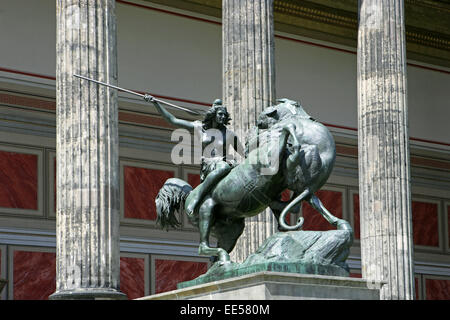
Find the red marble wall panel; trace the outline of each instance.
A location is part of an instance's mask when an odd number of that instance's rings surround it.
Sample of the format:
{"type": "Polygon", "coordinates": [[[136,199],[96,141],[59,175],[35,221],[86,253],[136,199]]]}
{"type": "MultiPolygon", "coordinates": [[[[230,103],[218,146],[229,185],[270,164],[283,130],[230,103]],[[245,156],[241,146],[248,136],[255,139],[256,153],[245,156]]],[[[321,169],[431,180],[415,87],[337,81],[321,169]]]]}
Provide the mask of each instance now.
{"type": "MultiPolygon", "coordinates": [[[[281,195],[281,200],[284,201],[289,201],[291,197],[291,191],[288,189],[287,189],[283,191],[281,195]]],[[[296,223],[295,222],[291,222],[291,213],[287,213],[285,218],[285,222],[289,225],[292,223],[296,223]]]]}
{"type": "Polygon", "coordinates": [[[353,227],[354,231],[354,235],[355,239],[360,239],[360,213],[359,198],[359,194],[353,194],[353,219],[354,225],[353,227]]]}
{"type": "MultiPolygon", "coordinates": [[[[323,231],[336,229],[329,224],[321,214],[311,207],[308,203],[304,202],[302,205],[302,211],[304,219],[304,223],[303,230],[312,230],[323,231]]],[[[335,216],[342,219],[342,192],[326,190],[321,190],[315,193],[326,208],[335,216]]]]}
{"type": "Polygon", "coordinates": [[[284,201],[289,201],[291,197],[291,191],[287,189],[283,191],[281,195],[281,200],[284,201]]]}
{"type": "Polygon", "coordinates": [[[38,155],[0,151],[0,207],[38,210],[38,155]]]}
{"type": "Polygon", "coordinates": [[[143,168],[128,166],[124,166],[124,214],[125,218],[129,218],[151,220],[156,220],[157,215],[156,214],[155,199],[157,194],[167,179],[174,177],[174,173],[171,171],[143,168]]]}
{"type": "Polygon", "coordinates": [[[14,300],[44,300],[49,298],[47,297],[56,291],[56,254],[47,252],[14,251],[13,258],[13,282],[14,300]]]}
{"type": "Polygon", "coordinates": [[[205,262],[185,261],[169,260],[155,259],[155,293],[159,293],[168,291],[176,289],[179,282],[188,281],[193,279],[203,274],[207,271],[207,263],[205,262]]]}
{"type": "Polygon", "coordinates": [[[438,213],[438,205],[435,203],[431,203],[416,201],[412,201],[413,230],[413,236],[414,244],[417,245],[431,246],[438,247],[439,245],[438,213]]]}
{"type": "Polygon", "coordinates": [[[357,272],[350,272],[350,277],[357,278],[362,278],[362,274],[357,272]]]}
{"type": "Polygon", "coordinates": [[[124,257],[120,257],[120,286],[121,292],[125,293],[129,299],[133,299],[145,296],[145,258],[124,257]]]}
{"type": "Polygon", "coordinates": [[[450,300],[450,280],[438,279],[426,279],[426,284],[425,282],[426,290],[426,299],[429,300],[450,300]]]}
{"type": "Polygon", "coordinates": [[[201,175],[197,174],[188,173],[188,181],[187,181],[194,189],[201,183],[200,176],[201,175]]]}

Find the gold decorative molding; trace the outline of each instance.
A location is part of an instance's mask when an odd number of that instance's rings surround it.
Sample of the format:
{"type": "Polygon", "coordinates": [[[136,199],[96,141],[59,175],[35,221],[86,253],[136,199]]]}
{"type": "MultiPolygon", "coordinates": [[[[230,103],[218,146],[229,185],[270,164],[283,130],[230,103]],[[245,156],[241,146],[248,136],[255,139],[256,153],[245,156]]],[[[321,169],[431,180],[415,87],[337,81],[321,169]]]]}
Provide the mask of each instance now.
{"type": "MultiPolygon", "coordinates": [[[[330,41],[343,44],[356,46],[356,35],[358,26],[357,7],[357,1],[345,0],[338,3],[327,0],[274,0],[275,22],[286,23],[293,26],[287,30],[295,32],[294,25],[298,28],[300,33],[307,36],[306,32],[311,32],[311,37],[317,36],[314,32],[325,34],[321,40],[327,40],[327,34],[330,41]],[[300,31],[302,28],[309,31],[300,31]]],[[[415,59],[434,64],[450,67],[450,14],[450,2],[446,3],[427,0],[406,0],[405,6],[406,14],[406,39],[408,46],[408,54],[415,59]]]]}
{"type": "Polygon", "coordinates": [[[450,41],[446,39],[440,38],[422,33],[412,32],[411,32],[407,30],[406,33],[406,38],[407,42],[413,42],[426,46],[428,46],[443,50],[449,50],[450,52],[450,41]]]}
{"type": "Polygon", "coordinates": [[[331,19],[342,21],[356,26],[357,19],[353,17],[348,17],[344,16],[344,13],[348,13],[348,15],[355,15],[354,13],[333,8],[329,7],[321,6],[313,6],[313,4],[305,1],[285,0],[275,0],[273,5],[277,8],[288,8],[291,12],[295,14],[301,12],[305,12],[314,16],[319,15],[328,17],[331,19]]]}
{"type": "Polygon", "coordinates": [[[357,19],[350,17],[333,13],[315,8],[303,6],[285,1],[281,1],[279,0],[274,2],[274,12],[277,12],[297,16],[305,17],[316,20],[322,21],[328,23],[337,24],[344,27],[353,28],[357,27],[357,19]]]}
{"type": "MultiPolygon", "coordinates": [[[[337,25],[337,26],[354,30],[357,29],[357,14],[349,12],[344,13],[340,10],[328,11],[333,9],[332,8],[322,9],[306,6],[309,2],[301,1],[285,0],[275,0],[274,5],[274,9],[275,13],[280,13],[313,20],[329,24],[337,25]]],[[[415,43],[443,50],[450,50],[450,35],[440,35],[438,36],[427,30],[418,30],[415,28],[407,26],[407,29],[415,29],[414,31],[408,30],[406,32],[407,41],[415,42],[415,43]]],[[[413,4],[420,4],[435,8],[445,8],[442,6],[434,6],[435,2],[419,0],[406,0],[413,4]]],[[[450,15],[449,17],[449,34],[450,32],[450,15]]]]}
{"type": "Polygon", "coordinates": [[[405,0],[406,5],[407,4],[414,5],[418,5],[431,8],[438,10],[450,12],[450,1],[445,2],[441,1],[423,0],[405,0]]]}

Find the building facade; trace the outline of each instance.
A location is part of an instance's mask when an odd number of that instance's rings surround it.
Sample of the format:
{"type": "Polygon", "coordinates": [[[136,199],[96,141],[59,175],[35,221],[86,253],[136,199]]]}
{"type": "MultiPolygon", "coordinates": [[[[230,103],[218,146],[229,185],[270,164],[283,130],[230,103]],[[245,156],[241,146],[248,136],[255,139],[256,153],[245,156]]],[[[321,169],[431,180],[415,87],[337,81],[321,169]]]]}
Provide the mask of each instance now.
{"type": "MultiPolygon", "coordinates": [[[[1,295],[1,299],[45,299],[56,290],[56,136],[56,6],[54,0],[24,1],[1,0],[0,27],[2,46],[0,61],[0,277],[9,282],[1,295]]],[[[351,222],[355,232],[355,242],[348,260],[352,276],[361,276],[360,214],[358,168],[357,63],[357,4],[353,1],[287,1],[274,1],[276,96],[300,101],[305,110],[328,127],[336,140],[337,161],[331,177],[318,195],[332,213],[351,222]]],[[[415,289],[417,299],[450,299],[450,136],[448,128],[450,92],[450,4],[436,1],[405,1],[406,27],[407,86],[411,183],[411,207],[413,228],[415,289]]],[[[156,225],[154,199],[161,185],[170,177],[185,178],[193,185],[199,183],[198,166],[188,164],[174,165],[170,157],[172,148],[177,142],[171,140],[172,127],[165,122],[151,105],[133,96],[118,93],[120,257],[120,288],[130,299],[174,289],[178,281],[189,280],[205,272],[210,264],[208,259],[197,255],[198,233],[183,216],[181,230],[162,231],[156,225]]],[[[176,104],[206,111],[214,100],[222,97],[222,36],[221,1],[192,0],[150,1],[122,1],[116,0],[118,84],[122,87],[151,94],[176,104]]],[[[304,203],[305,230],[328,228],[327,222],[304,203]]],[[[178,117],[193,120],[197,118],[172,109],[178,117]]]]}

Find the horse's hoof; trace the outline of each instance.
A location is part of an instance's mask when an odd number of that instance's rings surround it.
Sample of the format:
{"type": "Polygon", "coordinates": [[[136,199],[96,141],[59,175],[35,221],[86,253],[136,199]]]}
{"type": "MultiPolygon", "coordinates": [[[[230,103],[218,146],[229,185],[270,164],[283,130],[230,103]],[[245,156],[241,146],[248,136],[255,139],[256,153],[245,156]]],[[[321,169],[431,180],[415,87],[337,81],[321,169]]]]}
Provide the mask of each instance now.
{"type": "Polygon", "coordinates": [[[193,212],[193,211],[188,208],[186,209],[185,210],[185,214],[189,216],[192,216],[193,212]]]}
{"type": "Polygon", "coordinates": [[[185,208],[185,213],[188,215],[192,215],[194,210],[194,209],[190,207],[186,207],[188,208],[185,208]]]}
{"type": "Polygon", "coordinates": [[[217,261],[217,263],[219,266],[223,266],[226,265],[231,264],[231,261],[229,260],[225,260],[227,261],[217,261]]]}
{"type": "Polygon", "coordinates": [[[231,263],[229,254],[224,250],[221,248],[219,248],[218,251],[218,262],[222,265],[226,264],[231,263]]]}

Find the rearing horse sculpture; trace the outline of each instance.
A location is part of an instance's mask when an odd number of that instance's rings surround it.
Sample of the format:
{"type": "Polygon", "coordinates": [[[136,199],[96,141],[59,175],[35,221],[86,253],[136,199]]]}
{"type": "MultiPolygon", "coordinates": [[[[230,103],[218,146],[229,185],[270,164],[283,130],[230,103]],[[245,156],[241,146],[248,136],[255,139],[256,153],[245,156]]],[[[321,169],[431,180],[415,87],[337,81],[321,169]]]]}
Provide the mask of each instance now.
{"type": "MultiPolygon", "coordinates": [[[[204,198],[196,211],[188,215],[190,222],[199,228],[200,234],[199,255],[217,256],[220,263],[230,262],[229,256],[244,228],[244,219],[259,214],[269,206],[278,219],[280,230],[297,230],[302,226],[304,218],[300,218],[296,225],[290,226],[285,223],[285,215],[302,201],[308,201],[331,225],[337,225],[341,220],[331,214],[314,194],[327,180],[332,170],[335,159],[335,148],[334,139],[326,127],[310,117],[297,102],[282,98],[277,105],[267,108],[261,113],[255,133],[249,137],[248,144],[258,146],[250,149],[244,161],[234,168],[222,180],[217,183],[204,198]],[[294,192],[293,200],[286,202],[281,201],[281,194],[286,188],[294,192]],[[209,245],[210,235],[214,235],[218,239],[217,249],[209,245]]],[[[157,222],[164,228],[173,227],[179,224],[175,215],[176,210],[183,210],[195,196],[196,191],[186,182],[176,177],[167,180],[159,192],[156,201],[158,218],[157,222]]]]}

